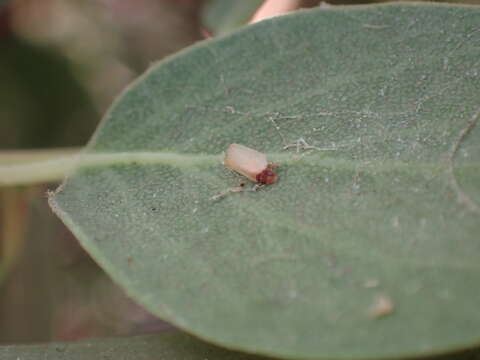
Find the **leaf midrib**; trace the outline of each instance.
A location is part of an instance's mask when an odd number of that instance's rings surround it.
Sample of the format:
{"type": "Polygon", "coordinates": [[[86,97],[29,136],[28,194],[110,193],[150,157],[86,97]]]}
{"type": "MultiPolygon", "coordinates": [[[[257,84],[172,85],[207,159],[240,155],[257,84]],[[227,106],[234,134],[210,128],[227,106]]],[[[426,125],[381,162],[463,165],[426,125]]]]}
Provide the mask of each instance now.
{"type": "MultiPolygon", "coordinates": [[[[121,153],[92,153],[83,155],[78,164],[78,168],[89,167],[98,167],[114,165],[125,165],[129,164],[142,165],[170,165],[176,167],[185,167],[217,164],[222,165],[224,155],[178,153],[168,152],[123,152],[121,153]]],[[[449,165],[445,162],[440,161],[429,163],[419,162],[411,163],[391,159],[355,160],[351,160],[325,155],[326,151],[319,155],[315,155],[311,153],[296,154],[286,153],[267,153],[267,158],[275,162],[280,166],[293,164],[303,162],[339,169],[364,170],[368,168],[377,171],[391,171],[397,169],[406,169],[419,171],[436,172],[446,170],[449,165]]],[[[468,163],[470,164],[456,165],[454,168],[480,170],[480,163],[468,163]]]]}
{"type": "MultiPolygon", "coordinates": [[[[66,156],[36,162],[13,165],[0,165],[0,186],[19,185],[27,185],[42,182],[56,181],[73,172],[77,169],[107,166],[135,164],[136,165],[167,165],[186,168],[194,166],[207,166],[215,164],[222,165],[223,154],[196,154],[165,152],[121,152],[119,153],[85,153],[80,155],[66,156]]],[[[407,162],[389,159],[355,160],[344,159],[338,156],[331,156],[331,151],[322,152],[320,151],[315,154],[311,152],[297,153],[267,153],[268,158],[272,161],[276,162],[281,166],[305,162],[334,169],[355,171],[360,170],[370,170],[376,172],[386,172],[396,170],[406,170],[416,172],[438,173],[449,170],[448,162],[438,160],[432,163],[420,162],[407,162]]],[[[480,163],[472,162],[467,164],[456,165],[455,169],[480,171],[480,163]]]]}

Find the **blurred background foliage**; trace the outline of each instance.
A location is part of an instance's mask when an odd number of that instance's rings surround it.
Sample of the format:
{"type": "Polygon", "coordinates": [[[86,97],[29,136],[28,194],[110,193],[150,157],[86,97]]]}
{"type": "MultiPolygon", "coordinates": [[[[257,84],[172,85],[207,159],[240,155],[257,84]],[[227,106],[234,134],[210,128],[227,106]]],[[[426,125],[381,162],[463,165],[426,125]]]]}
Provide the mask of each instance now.
{"type": "MultiPolygon", "coordinates": [[[[0,164],[13,157],[7,155],[14,149],[23,149],[25,158],[35,149],[78,147],[85,145],[98,123],[102,114],[121,90],[153,63],[207,37],[226,33],[247,23],[262,4],[261,0],[32,0],[0,0],[0,164]]],[[[57,184],[43,184],[37,186],[0,188],[0,343],[12,343],[78,339],[91,337],[135,334],[170,329],[171,327],[150,315],[131,301],[105,275],[79,246],[75,239],[50,211],[44,196],[47,189],[53,189],[57,184]]],[[[306,6],[377,3],[382,1],[355,1],[277,0],[292,10],[306,6]]],[[[468,1],[449,1],[459,3],[480,4],[480,0],[468,1]]]]}

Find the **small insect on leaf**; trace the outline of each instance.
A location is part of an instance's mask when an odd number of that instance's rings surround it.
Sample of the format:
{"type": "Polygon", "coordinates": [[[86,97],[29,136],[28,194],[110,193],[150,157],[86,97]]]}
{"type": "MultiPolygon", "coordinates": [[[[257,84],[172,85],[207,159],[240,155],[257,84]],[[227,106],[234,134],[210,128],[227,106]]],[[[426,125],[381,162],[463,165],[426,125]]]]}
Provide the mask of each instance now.
{"type": "Polygon", "coordinates": [[[274,170],[274,164],[268,163],[266,155],[248,147],[237,144],[231,144],[228,148],[225,155],[224,166],[246,177],[252,181],[264,184],[274,184],[277,180],[277,176],[274,170]]]}

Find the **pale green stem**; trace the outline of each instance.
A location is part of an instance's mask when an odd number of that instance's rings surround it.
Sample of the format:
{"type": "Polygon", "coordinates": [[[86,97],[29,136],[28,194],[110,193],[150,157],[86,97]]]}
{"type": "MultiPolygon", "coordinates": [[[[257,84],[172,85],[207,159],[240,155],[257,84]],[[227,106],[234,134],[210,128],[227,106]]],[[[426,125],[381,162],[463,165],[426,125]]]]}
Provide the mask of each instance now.
{"type": "Polygon", "coordinates": [[[61,157],[67,157],[79,153],[83,148],[76,147],[74,148],[64,148],[42,149],[20,150],[4,150],[0,151],[0,166],[11,164],[12,165],[17,165],[21,163],[31,163],[36,162],[42,160],[48,160],[61,157]]]}
{"type": "Polygon", "coordinates": [[[34,152],[30,151],[28,153],[24,152],[12,152],[0,154],[0,186],[7,186],[30,185],[38,183],[43,183],[61,180],[67,173],[71,172],[76,163],[75,159],[78,158],[78,152],[70,155],[66,153],[61,154],[60,152],[47,154],[43,151],[34,152]]]}
{"type": "Polygon", "coordinates": [[[66,172],[70,170],[73,165],[71,160],[75,155],[80,153],[81,148],[62,148],[56,149],[12,150],[0,151],[0,186],[31,185],[37,183],[43,183],[51,181],[58,181],[62,179],[66,172]]]}
{"type": "Polygon", "coordinates": [[[169,153],[149,152],[113,153],[80,154],[80,152],[72,153],[71,151],[63,153],[59,152],[48,155],[42,152],[37,154],[30,152],[28,155],[15,152],[4,153],[0,153],[0,186],[14,186],[59,181],[72,172],[76,167],[80,166],[84,167],[132,163],[138,162],[140,164],[169,164],[177,166],[185,166],[215,161],[219,161],[222,158],[218,155],[186,155],[169,153]],[[72,155],[64,155],[69,152],[72,155]]]}

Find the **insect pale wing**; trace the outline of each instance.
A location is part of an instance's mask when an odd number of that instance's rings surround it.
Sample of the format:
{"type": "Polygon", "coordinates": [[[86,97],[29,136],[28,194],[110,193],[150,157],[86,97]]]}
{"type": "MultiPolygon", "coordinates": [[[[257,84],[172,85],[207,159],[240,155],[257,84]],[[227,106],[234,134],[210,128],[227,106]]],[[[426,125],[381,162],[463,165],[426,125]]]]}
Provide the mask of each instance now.
{"type": "Polygon", "coordinates": [[[267,160],[266,155],[255,150],[239,144],[231,144],[226,152],[224,162],[225,167],[235,171],[255,182],[257,181],[256,176],[267,168],[268,163],[267,160]]]}

